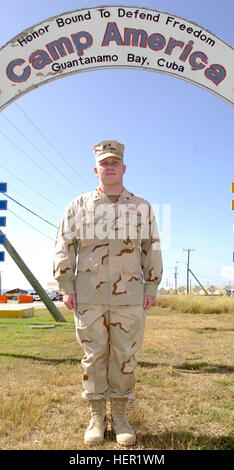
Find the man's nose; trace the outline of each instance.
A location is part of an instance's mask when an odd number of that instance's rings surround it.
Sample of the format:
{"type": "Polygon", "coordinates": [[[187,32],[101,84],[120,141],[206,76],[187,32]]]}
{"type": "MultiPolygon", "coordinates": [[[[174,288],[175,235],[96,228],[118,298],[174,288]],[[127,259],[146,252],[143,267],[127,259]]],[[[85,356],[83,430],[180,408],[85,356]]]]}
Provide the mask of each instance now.
{"type": "Polygon", "coordinates": [[[115,162],[106,162],[106,166],[114,166],[115,164],[115,162]]]}

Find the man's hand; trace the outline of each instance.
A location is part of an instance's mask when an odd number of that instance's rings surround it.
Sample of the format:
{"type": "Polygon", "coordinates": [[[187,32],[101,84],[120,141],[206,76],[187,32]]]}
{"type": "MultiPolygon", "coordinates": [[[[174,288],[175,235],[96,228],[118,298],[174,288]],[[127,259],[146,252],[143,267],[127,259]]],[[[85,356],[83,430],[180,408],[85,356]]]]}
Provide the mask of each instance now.
{"type": "Polygon", "coordinates": [[[150,295],[145,295],[144,298],[144,303],[143,305],[144,309],[148,309],[151,308],[154,303],[155,297],[154,297],[150,295]]]}
{"type": "Polygon", "coordinates": [[[77,297],[75,293],[74,294],[64,295],[63,296],[63,302],[68,309],[76,309],[77,305],[77,297]]]}

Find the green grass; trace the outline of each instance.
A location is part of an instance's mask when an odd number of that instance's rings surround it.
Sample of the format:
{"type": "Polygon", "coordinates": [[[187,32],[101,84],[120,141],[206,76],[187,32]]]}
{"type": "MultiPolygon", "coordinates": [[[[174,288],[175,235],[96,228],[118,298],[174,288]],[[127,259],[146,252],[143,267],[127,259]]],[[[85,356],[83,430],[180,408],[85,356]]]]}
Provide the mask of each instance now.
{"type": "MultiPolygon", "coordinates": [[[[234,449],[233,422],[233,315],[229,313],[199,315],[199,323],[197,314],[175,311],[169,308],[162,308],[156,305],[147,314],[144,343],[137,355],[138,365],[136,371],[136,400],[128,408],[129,419],[137,434],[137,443],[132,449],[207,450],[227,450],[234,449]]],[[[53,318],[46,309],[36,310],[34,318],[18,319],[0,319],[0,341],[1,345],[0,358],[1,377],[0,388],[1,395],[0,408],[0,449],[89,449],[83,442],[83,436],[90,418],[87,402],[81,398],[83,369],[80,363],[84,353],[76,341],[72,313],[65,308],[60,309],[67,323],[56,323],[53,318]],[[31,329],[32,325],[55,325],[54,328],[31,329]]],[[[95,448],[110,450],[119,448],[112,433],[109,430],[104,444],[95,448]]]]}

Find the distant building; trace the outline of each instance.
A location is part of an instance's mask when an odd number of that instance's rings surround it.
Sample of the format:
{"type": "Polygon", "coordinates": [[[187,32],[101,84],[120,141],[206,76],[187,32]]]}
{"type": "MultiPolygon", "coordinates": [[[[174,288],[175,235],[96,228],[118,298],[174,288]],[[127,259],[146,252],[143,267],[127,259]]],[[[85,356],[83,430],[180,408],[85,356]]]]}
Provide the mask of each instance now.
{"type": "Polygon", "coordinates": [[[22,289],[16,288],[17,289],[13,289],[5,292],[5,295],[6,293],[8,299],[10,299],[15,296],[20,295],[27,295],[28,292],[27,291],[22,289]]]}
{"type": "Polygon", "coordinates": [[[230,285],[230,287],[224,289],[225,293],[224,295],[229,296],[234,296],[234,287],[233,289],[230,285]]]}
{"type": "Polygon", "coordinates": [[[175,293],[174,289],[170,287],[161,287],[158,292],[160,294],[158,295],[166,294],[171,295],[175,293]]]}
{"type": "MultiPolygon", "coordinates": [[[[207,287],[206,286],[206,290],[209,296],[234,296],[234,286],[216,286],[212,285],[207,287]]],[[[158,291],[158,295],[162,295],[164,294],[171,295],[175,294],[180,295],[186,295],[187,293],[187,288],[184,286],[179,286],[177,289],[177,293],[173,288],[166,286],[162,287],[161,286],[159,290],[158,291]]],[[[195,285],[194,287],[190,287],[190,295],[201,296],[205,296],[207,295],[205,291],[200,287],[202,286],[195,285]]]]}
{"type": "Polygon", "coordinates": [[[166,289],[162,287],[158,290],[159,295],[167,294],[168,293],[166,289]]]}
{"type": "Polygon", "coordinates": [[[177,291],[178,294],[183,294],[187,292],[186,289],[186,287],[184,286],[182,286],[178,288],[177,291]]]}
{"type": "Polygon", "coordinates": [[[196,295],[200,295],[201,288],[199,287],[201,286],[195,286],[193,289],[193,294],[196,295]]]}

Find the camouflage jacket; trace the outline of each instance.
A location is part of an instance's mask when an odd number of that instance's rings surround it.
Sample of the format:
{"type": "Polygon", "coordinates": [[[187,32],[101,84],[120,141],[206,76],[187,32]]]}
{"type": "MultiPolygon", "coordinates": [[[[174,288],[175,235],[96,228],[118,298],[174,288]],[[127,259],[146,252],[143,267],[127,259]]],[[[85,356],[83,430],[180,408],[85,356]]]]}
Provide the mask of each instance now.
{"type": "Polygon", "coordinates": [[[144,295],[156,296],[158,287],[162,276],[162,260],[157,226],[151,205],[143,198],[128,191],[124,188],[117,202],[112,203],[109,197],[102,192],[99,187],[95,190],[81,195],[75,198],[68,207],[58,230],[57,238],[55,246],[54,267],[54,277],[58,282],[60,291],[64,294],[77,293],[78,302],[83,303],[122,305],[131,305],[142,304],[144,295]]]}

